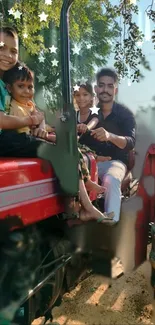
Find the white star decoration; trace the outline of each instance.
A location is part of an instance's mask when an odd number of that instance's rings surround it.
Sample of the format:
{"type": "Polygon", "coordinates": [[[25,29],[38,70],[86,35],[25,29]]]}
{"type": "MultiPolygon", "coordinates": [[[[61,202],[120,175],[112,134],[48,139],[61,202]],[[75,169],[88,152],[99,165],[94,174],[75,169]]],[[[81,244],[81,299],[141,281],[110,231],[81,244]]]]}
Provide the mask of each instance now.
{"type": "Polygon", "coordinates": [[[92,47],[92,43],[91,45],[90,43],[86,45],[87,50],[88,49],[91,49],[92,47]]]}
{"type": "Polygon", "coordinates": [[[24,68],[21,66],[19,66],[18,69],[21,70],[24,68]]]}
{"type": "Polygon", "coordinates": [[[66,121],[66,117],[63,115],[61,115],[60,118],[61,121],[64,122],[66,121]]]}
{"type": "Polygon", "coordinates": [[[24,38],[27,38],[28,36],[27,32],[26,34],[25,32],[23,35],[24,38]]]}
{"type": "Polygon", "coordinates": [[[52,0],[45,0],[45,4],[47,5],[51,5],[52,4],[52,0]]]}
{"type": "Polygon", "coordinates": [[[39,82],[45,82],[46,78],[47,77],[42,74],[44,73],[40,73],[39,76],[36,77],[38,78],[39,82]]]}
{"type": "Polygon", "coordinates": [[[73,50],[73,54],[78,54],[78,56],[81,49],[81,47],[79,45],[75,44],[73,49],[71,50],[73,50]]]}
{"type": "Polygon", "coordinates": [[[45,59],[46,58],[42,56],[41,55],[38,59],[40,63],[44,63],[45,59]]]}
{"type": "Polygon", "coordinates": [[[80,88],[81,87],[76,84],[77,85],[73,86],[74,91],[79,91],[80,88]]]}
{"type": "Polygon", "coordinates": [[[20,17],[22,14],[23,13],[19,12],[19,10],[16,10],[13,14],[15,19],[20,19],[20,17]]]}
{"type": "Polygon", "coordinates": [[[58,62],[55,58],[52,62],[52,66],[58,66],[58,64],[59,60],[58,62]]]}
{"type": "Polygon", "coordinates": [[[14,13],[14,11],[12,7],[10,10],[8,10],[9,15],[13,15],[14,13]]]}
{"type": "Polygon", "coordinates": [[[86,81],[88,81],[83,77],[82,76],[80,83],[82,85],[86,85],[86,81]]]}
{"type": "Polygon", "coordinates": [[[2,40],[0,43],[0,47],[3,47],[4,46],[4,42],[2,40]]]}
{"type": "Polygon", "coordinates": [[[48,16],[48,15],[44,13],[46,12],[43,12],[39,15],[40,19],[40,23],[42,21],[46,21],[48,16]]]}
{"type": "Polygon", "coordinates": [[[57,49],[53,44],[52,47],[49,48],[50,52],[52,53],[56,53],[57,49]]]}

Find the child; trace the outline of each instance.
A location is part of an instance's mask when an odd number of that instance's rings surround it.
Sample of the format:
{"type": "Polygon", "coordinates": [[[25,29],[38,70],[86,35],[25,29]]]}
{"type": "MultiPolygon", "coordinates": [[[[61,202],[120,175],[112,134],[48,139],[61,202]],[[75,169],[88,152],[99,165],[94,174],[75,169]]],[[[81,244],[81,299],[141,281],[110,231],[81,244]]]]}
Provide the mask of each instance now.
{"type": "Polygon", "coordinates": [[[98,115],[94,113],[93,114],[93,110],[94,96],[93,89],[92,85],[88,83],[84,84],[77,83],[79,84],[79,90],[74,91],[74,96],[75,102],[77,106],[77,123],[79,127],[79,132],[84,131],[91,128],[91,129],[95,128],[99,121],[98,120],[98,115]],[[92,122],[91,123],[91,124],[88,123],[92,122]]]}
{"type": "Polygon", "coordinates": [[[74,97],[75,103],[77,107],[77,128],[79,135],[79,147],[83,153],[88,152],[93,152],[97,162],[102,162],[111,160],[111,157],[100,156],[96,155],[95,150],[96,140],[86,132],[95,128],[99,122],[98,115],[94,113],[93,112],[94,94],[92,85],[86,82],[86,84],[82,84],[78,83],[79,85],[79,90],[74,91],[74,97]],[[89,145],[93,149],[91,150],[89,149],[89,145]]]}
{"type": "MultiPolygon", "coordinates": [[[[12,69],[4,73],[3,77],[3,81],[5,82],[8,91],[11,96],[10,106],[8,109],[10,115],[15,116],[22,117],[27,116],[32,117],[36,110],[36,106],[33,100],[34,92],[34,77],[33,73],[25,64],[21,64],[18,62],[12,69]]],[[[25,133],[28,135],[34,135],[44,139],[50,141],[54,142],[56,136],[49,134],[46,130],[45,120],[43,120],[41,124],[37,127],[40,129],[39,132],[34,128],[32,128],[29,126],[22,127],[15,130],[19,133],[25,133]]]]}

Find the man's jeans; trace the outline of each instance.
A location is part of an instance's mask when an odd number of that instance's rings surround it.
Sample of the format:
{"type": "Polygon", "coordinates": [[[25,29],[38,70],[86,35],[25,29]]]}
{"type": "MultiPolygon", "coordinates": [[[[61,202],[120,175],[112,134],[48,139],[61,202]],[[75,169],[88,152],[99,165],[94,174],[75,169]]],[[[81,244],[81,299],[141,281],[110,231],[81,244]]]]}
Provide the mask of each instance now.
{"type": "Polygon", "coordinates": [[[121,161],[113,160],[109,161],[101,162],[98,163],[98,167],[99,179],[101,180],[102,184],[106,189],[105,194],[105,212],[109,213],[113,211],[115,215],[114,218],[115,221],[119,221],[120,217],[121,199],[121,184],[125,176],[127,168],[121,161]]]}

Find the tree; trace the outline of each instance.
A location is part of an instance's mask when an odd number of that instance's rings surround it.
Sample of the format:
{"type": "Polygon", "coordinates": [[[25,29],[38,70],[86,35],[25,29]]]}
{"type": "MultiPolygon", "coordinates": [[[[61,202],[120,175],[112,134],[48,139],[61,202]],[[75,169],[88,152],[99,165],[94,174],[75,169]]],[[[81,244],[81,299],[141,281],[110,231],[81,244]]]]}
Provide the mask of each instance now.
{"type": "MultiPolygon", "coordinates": [[[[40,85],[44,85],[44,95],[48,101],[52,98],[53,105],[58,105],[57,99],[60,95],[61,90],[60,83],[60,39],[59,34],[60,12],[62,4],[62,0],[53,0],[52,5],[46,5],[48,1],[36,0],[23,0],[19,1],[16,1],[13,7],[9,7],[12,11],[8,11],[8,3],[5,4],[6,20],[10,24],[15,24],[18,31],[21,42],[21,56],[24,61],[28,62],[29,66],[34,70],[37,77],[42,73],[42,80],[46,81],[39,82],[38,78],[36,78],[36,84],[37,90],[40,85]],[[46,13],[45,21],[40,22],[39,16],[42,12],[46,13]],[[16,18],[15,14],[18,10],[21,13],[20,18],[16,18]],[[49,47],[54,46],[53,53],[50,53],[49,47]]],[[[106,14],[103,14],[102,1],[96,1],[84,0],[76,1],[71,9],[70,20],[71,54],[71,71],[72,83],[74,84],[83,77],[86,79],[92,79],[94,72],[94,66],[104,66],[111,51],[111,45],[109,41],[118,36],[119,28],[115,20],[109,23],[106,14]]]]}
{"type": "MultiPolygon", "coordinates": [[[[71,9],[70,20],[71,56],[71,76],[73,85],[82,78],[89,79],[93,79],[95,67],[99,67],[105,65],[112,50],[115,55],[115,66],[120,76],[127,77],[129,68],[131,72],[131,77],[133,81],[139,81],[142,76],[140,70],[141,64],[149,69],[149,65],[144,56],[141,49],[137,46],[137,42],[142,41],[143,36],[138,27],[133,21],[133,14],[138,12],[138,6],[131,4],[129,0],[119,0],[118,6],[113,6],[109,0],[75,0],[71,9]],[[118,17],[123,17],[124,29],[121,31],[117,21],[118,17]]],[[[56,98],[60,97],[61,90],[60,83],[60,42],[59,33],[60,13],[62,4],[62,0],[3,0],[4,4],[3,11],[4,16],[7,23],[15,25],[19,33],[21,46],[21,57],[34,70],[36,77],[36,85],[37,89],[43,86],[45,100],[51,104],[51,98],[54,106],[59,105],[56,98]]],[[[154,18],[151,7],[150,15],[150,19],[154,18]]]]}

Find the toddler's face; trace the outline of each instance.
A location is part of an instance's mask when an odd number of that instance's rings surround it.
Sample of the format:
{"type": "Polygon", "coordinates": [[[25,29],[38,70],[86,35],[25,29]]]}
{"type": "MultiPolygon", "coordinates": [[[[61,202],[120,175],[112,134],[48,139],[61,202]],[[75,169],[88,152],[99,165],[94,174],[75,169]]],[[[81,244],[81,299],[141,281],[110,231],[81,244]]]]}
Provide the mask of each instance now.
{"type": "Polygon", "coordinates": [[[1,71],[5,71],[9,70],[14,67],[14,66],[17,62],[18,58],[18,39],[6,34],[2,32],[1,34],[0,32],[0,69],[1,71]]]}
{"type": "Polygon", "coordinates": [[[34,93],[34,85],[32,80],[16,80],[18,81],[14,82],[12,86],[9,86],[9,90],[13,98],[20,103],[26,105],[29,101],[33,99],[34,93]]]}

